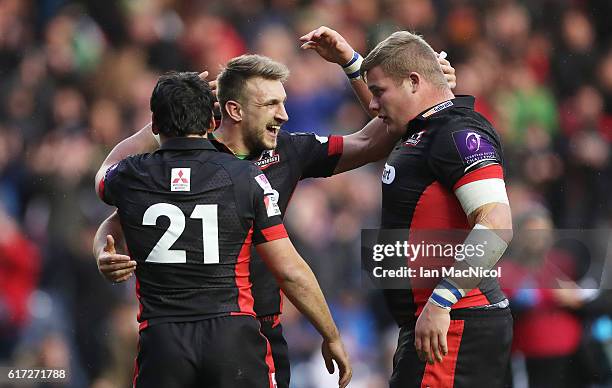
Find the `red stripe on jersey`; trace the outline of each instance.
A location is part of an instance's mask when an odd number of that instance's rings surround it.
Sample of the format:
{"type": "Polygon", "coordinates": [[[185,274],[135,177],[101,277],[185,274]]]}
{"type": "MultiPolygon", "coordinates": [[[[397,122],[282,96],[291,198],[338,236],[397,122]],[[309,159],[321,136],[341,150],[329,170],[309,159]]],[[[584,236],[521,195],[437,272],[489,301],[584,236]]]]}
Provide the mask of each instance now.
{"type": "Polygon", "coordinates": [[[442,362],[437,362],[433,365],[427,364],[425,368],[421,384],[421,388],[427,388],[431,387],[440,388],[453,388],[457,361],[459,350],[464,329],[464,320],[451,320],[447,336],[448,354],[444,357],[442,362]]]}
{"type": "Polygon", "coordinates": [[[251,290],[252,284],[250,280],[250,273],[249,266],[251,257],[250,253],[252,241],[253,228],[251,227],[239,253],[235,267],[235,276],[236,286],[238,289],[238,300],[239,312],[248,314],[255,315],[253,308],[254,302],[251,290]]]}
{"type": "Polygon", "coordinates": [[[464,185],[472,182],[480,180],[496,178],[503,179],[503,170],[499,164],[493,164],[478,169],[471,172],[465,175],[457,181],[453,188],[455,190],[464,185]]]}
{"type": "Polygon", "coordinates": [[[136,294],[139,306],[139,310],[137,316],[137,320],[139,323],[139,331],[143,330],[148,327],[148,320],[146,320],[141,322],[141,317],[143,309],[143,306],[141,302],[140,287],[140,283],[138,277],[136,277],[136,286],[135,284],[136,294]]]}
{"type": "Polygon", "coordinates": [[[134,366],[133,383],[132,387],[134,388],[136,387],[136,383],[139,373],[138,356],[140,353],[140,335],[138,340],[137,347],[137,354],[134,361],[134,366]]]}
{"type": "Polygon", "coordinates": [[[288,236],[287,232],[283,224],[279,224],[265,229],[262,229],[261,232],[263,236],[267,242],[284,238],[287,238],[288,236]]]}
{"type": "Polygon", "coordinates": [[[260,335],[265,339],[266,343],[266,351],[265,362],[269,370],[268,374],[269,380],[269,388],[277,388],[275,376],[275,367],[270,344],[267,338],[262,334],[260,328],[260,335]]]}
{"type": "Polygon", "coordinates": [[[414,211],[410,226],[410,230],[419,229],[470,229],[467,218],[456,196],[445,188],[441,183],[435,181],[426,188],[421,195],[418,201],[414,211]]]}
{"type": "MultiPolygon", "coordinates": [[[[434,230],[463,229],[470,229],[466,216],[456,196],[445,188],[441,183],[435,181],[427,187],[421,195],[415,209],[409,230],[428,229],[434,230]]],[[[457,303],[453,305],[453,309],[487,305],[491,303],[482,292],[476,287],[457,303]]],[[[416,315],[419,315],[434,289],[427,287],[415,287],[412,291],[414,302],[417,306],[416,315]]]]}
{"type": "Polygon", "coordinates": [[[328,156],[339,155],[337,154],[342,154],[343,150],[343,137],[341,136],[330,136],[329,139],[328,152],[328,156]]]}
{"type": "Polygon", "coordinates": [[[104,200],[104,191],[105,183],[104,178],[102,178],[99,183],[98,186],[98,195],[100,199],[104,200]]]}

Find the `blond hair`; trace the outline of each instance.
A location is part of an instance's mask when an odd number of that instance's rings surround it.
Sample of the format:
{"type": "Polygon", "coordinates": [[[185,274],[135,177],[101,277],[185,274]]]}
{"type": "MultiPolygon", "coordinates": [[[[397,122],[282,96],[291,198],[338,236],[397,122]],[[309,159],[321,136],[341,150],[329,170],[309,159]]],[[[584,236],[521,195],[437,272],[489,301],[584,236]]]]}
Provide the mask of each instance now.
{"type": "Polygon", "coordinates": [[[360,70],[362,77],[366,77],[368,71],[379,65],[385,74],[399,81],[407,77],[412,72],[416,72],[434,85],[441,88],[448,87],[446,80],[437,59],[437,55],[430,45],[419,35],[405,31],[397,31],[381,42],[367,55],[362,64],[360,70]]]}
{"type": "Polygon", "coordinates": [[[240,101],[244,90],[246,81],[252,78],[260,77],[269,80],[277,80],[281,82],[285,82],[289,75],[289,70],[285,65],[264,56],[253,54],[247,54],[231,59],[223,69],[217,78],[218,83],[217,97],[222,108],[229,100],[240,101]]]}

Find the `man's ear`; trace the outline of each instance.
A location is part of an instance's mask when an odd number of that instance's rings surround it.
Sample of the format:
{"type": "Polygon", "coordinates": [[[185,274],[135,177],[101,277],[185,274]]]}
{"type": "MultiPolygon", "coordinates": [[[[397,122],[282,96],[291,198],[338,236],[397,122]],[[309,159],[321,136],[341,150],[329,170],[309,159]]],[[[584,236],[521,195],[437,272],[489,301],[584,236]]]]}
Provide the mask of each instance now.
{"type": "Polygon", "coordinates": [[[241,122],[243,119],[242,115],[243,117],[242,107],[240,103],[236,101],[232,100],[226,102],[224,108],[229,117],[233,120],[237,122],[241,122]]]}
{"type": "Polygon", "coordinates": [[[419,89],[421,85],[421,75],[416,72],[411,72],[407,80],[409,84],[409,90],[413,93],[417,92],[419,89]]]}

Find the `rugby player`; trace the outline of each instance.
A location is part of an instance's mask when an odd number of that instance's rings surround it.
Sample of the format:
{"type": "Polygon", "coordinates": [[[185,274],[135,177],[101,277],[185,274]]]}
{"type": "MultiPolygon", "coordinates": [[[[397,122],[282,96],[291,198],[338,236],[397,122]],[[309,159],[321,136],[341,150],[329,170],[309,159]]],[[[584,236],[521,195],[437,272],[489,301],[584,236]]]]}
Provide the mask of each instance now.
{"type": "MultiPolygon", "coordinates": [[[[364,60],[360,71],[373,95],[369,106],[387,126],[389,132],[401,138],[387,159],[382,179],[382,197],[381,229],[407,229],[411,232],[426,229],[471,229],[465,243],[486,243],[483,256],[469,255],[462,261],[456,261],[453,267],[459,270],[474,268],[492,268],[500,258],[512,237],[511,214],[505,187],[503,168],[504,160],[499,136],[488,121],[474,110],[474,96],[453,96],[438,65],[435,52],[420,36],[400,30],[377,45],[364,60]]],[[[512,335],[512,320],[507,301],[496,278],[460,277],[455,275],[442,279],[434,289],[412,288],[384,290],[392,314],[401,328],[390,383],[391,388],[424,387],[502,387],[509,358],[512,335]]]]}
{"type": "MultiPolygon", "coordinates": [[[[388,154],[398,138],[395,134],[387,133],[383,121],[375,118],[359,132],[342,137],[338,136],[322,137],[311,134],[291,134],[281,130],[282,124],[289,119],[284,107],[286,96],[283,84],[289,73],[285,66],[262,56],[248,55],[232,59],[220,74],[216,84],[221,111],[221,124],[213,134],[212,142],[217,148],[253,162],[263,170],[278,194],[275,198],[283,216],[299,180],[310,177],[325,177],[362,166],[366,163],[379,160],[388,154]]],[[[250,271],[254,278],[253,291],[255,302],[255,311],[262,325],[262,331],[270,341],[276,368],[276,377],[279,388],[289,387],[290,375],[287,344],[283,336],[279,316],[282,311],[282,300],[277,282],[254,253],[250,271]]],[[[362,59],[339,33],[326,27],[321,27],[301,37],[304,49],[313,49],[326,60],[342,65],[352,87],[363,106],[369,106],[371,95],[358,72],[362,59]]],[[[114,214],[101,225],[96,237],[98,246],[103,246],[106,238],[110,240],[107,248],[96,255],[100,271],[111,281],[123,281],[130,277],[136,264],[129,256],[116,254],[111,235],[121,240],[122,232],[114,214]]],[[[151,151],[158,147],[149,127],[145,127],[136,134],[117,145],[106,159],[97,176],[96,185],[101,181],[101,172],[117,161],[130,154],[151,151]]],[[[454,70],[446,60],[440,58],[440,63],[450,85],[455,86],[454,70]]]]}
{"type": "Polygon", "coordinates": [[[151,97],[152,131],[161,138],[161,148],[153,153],[131,156],[108,168],[100,184],[99,194],[104,201],[116,207],[128,248],[138,265],[136,270],[140,329],[139,349],[134,379],[134,387],[186,388],[191,387],[276,387],[274,364],[269,343],[260,332],[260,325],[255,316],[249,269],[251,246],[254,245],[287,296],[314,325],[323,337],[322,353],[328,369],[333,372],[333,359],[340,371],[339,387],[345,387],[351,379],[351,370],[345,350],[322,293],[310,269],[296,251],[288,238],[280,217],[281,212],[274,198],[277,194],[263,173],[251,163],[219,151],[206,138],[207,128],[213,128],[213,95],[206,82],[195,73],[170,73],[160,77],[151,97]]]}

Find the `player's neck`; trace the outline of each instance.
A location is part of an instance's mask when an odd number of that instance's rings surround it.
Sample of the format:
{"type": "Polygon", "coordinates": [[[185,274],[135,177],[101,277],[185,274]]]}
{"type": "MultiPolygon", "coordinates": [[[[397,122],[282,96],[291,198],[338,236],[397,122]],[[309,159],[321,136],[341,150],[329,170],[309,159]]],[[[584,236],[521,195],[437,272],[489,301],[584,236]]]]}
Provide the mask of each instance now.
{"type": "Polygon", "coordinates": [[[432,88],[428,94],[424,97],[421,103],[418,111],[420,112],[424,111],[441,103],[455,98],[455,97],[451,90],[447,88],[443,89],[436,89],[432,88]]]}
{"type": "Polygon", "coordinates": [[[250,150],[246,145],[243,138],[242,133],[238,125],[233,124],[229,123],[228,124],[226,120],[222,120],[220,126],[215,130],[213,134],[216,139],[217,140],[222,143],[237,156],[242,156],[250,154],[250,150]]]}

